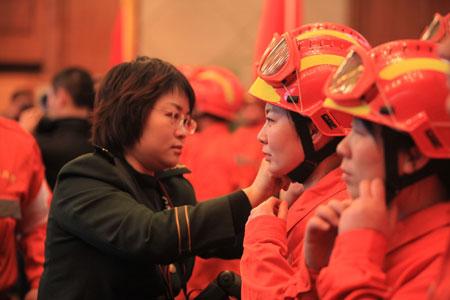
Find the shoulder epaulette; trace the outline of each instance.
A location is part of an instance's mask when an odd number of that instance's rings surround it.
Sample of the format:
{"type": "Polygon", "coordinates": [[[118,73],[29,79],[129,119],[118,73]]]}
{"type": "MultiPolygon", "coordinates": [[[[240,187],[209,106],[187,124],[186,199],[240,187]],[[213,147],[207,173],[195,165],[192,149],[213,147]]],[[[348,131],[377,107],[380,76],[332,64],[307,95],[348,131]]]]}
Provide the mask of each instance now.
{"type": "Polygon", "coordinates": [[[95,153],[98,154],[106,159],[111,163],[114,164],[114,156],[108,149],[101,147],[97,145],[94,145],[95,153]]]}
{"type": "Polygon", "coordinates": [[[162,179],[174,176],[176,176],[191,173],[191,169],[190,171],[186,166],[182,164],[179,164],[174,167],[160,172],[155,176],[159,179],[162,179]]]}

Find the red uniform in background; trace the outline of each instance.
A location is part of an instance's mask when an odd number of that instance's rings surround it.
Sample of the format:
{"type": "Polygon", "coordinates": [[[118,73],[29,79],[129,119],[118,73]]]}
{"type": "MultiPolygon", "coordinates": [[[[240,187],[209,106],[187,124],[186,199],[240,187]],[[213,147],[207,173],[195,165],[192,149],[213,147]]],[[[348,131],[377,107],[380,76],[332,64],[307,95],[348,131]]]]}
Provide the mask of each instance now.
{"type": "MultiPolygon", "coordinates": [[[[187,138],[180,161],[193,172],[185,176],[193,185],[198,201],[202,201],[233,192],[239,188],[239,179],[240,175],[236,168],[233,154],[234,150],[230,126],[232,120],[243,103],[243,89],[237,77],[227,69],[213,66],[207,67],[196,67],[183,66],[181,69],[189,80],[195,92],[196,98],[196,108],[194,114],[199,126],[199,132],[187,138]]],[[[197,257],[192,275],[187,284],[187,289],[192,299],[209,285],[222,271],[229,270],[239,273],[239,260],[203,259],[197,257]]]]}
{"type": "Polygon", "coordinates": [[[187,166],[192,172],[184,176],[193,184],[196,195],[197,201],[203,201],[217,196],[224,195],[238,189],[235,177],[241,176],[235,173],[233,162],[231,136],[227,123],[215,123],[206,128],[202,131],[187,138],[180,161],[187,166]]]}
{"type": "Polygon", "coordinates": [[[255,177],[257,173],[260,164],[264,156],[262,150],[262,144],[257,140],[257,136],[263,124],[258,123],[253,125],[239,127],[232,135],[232,148],[233,162],[235,169],[235,175],[233,179],[236,185],[242,188],[250,185],[255,177]]]}
{"type": "MultiPolygon", "coordinates": [[[[200,202],[220,195],[224,195],[238,188],[235,183],[235,178],[240,175],[234,171],[232,156],[232,150],[230,146],[231,134],[226,124],[219,123],[210,126],[201,132],[189,137],[185,144],[186,151],[184,151],[181,161],[193,172],[184,176],[193,184],[197,199],[200,202]]],[[[215,279],[219,273],[225,270],[230,270],[239,274],[239,260],[226,260],[215,258],[204,259],[196,256],[194,268],[192,275],[188,282],[188,291],[192,291],[190,296],[195,296],[202,290],[207,287],[209,283],[215,279]]]]}
{"type": "Polygon", "coordinates": [[[0,148],[0,258],[0,294],[4,293],[16,283],[18,275],[17,256],[18,247],[23,251],[26,275],[32,289],[37,289],[41,275],[43,271],[45,234],[51,193],[45,180],[43,166],[40,152],[36,143],[32,136],[26,132],[15,122],[0,118],[0,140],[2,144],[0,148]]]}

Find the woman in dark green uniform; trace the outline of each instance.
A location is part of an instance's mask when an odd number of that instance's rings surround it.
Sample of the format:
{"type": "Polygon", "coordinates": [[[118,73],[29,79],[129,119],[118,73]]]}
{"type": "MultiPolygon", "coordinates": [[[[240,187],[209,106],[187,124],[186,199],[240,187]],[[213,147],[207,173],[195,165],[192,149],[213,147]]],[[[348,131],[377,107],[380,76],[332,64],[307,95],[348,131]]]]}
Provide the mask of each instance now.
{"type": "Polygon", "coordinates": [[[176,166],[186,137],[195,131],[196,124],[191,115],[195,100],[193,91],[185,77],[170,64],[163,61],[144,57],[132,62],[120,64],[109,71],[101,84],[96,99],[93,120],[93,142],[97,148],[95,153],[84,155],[67,164],[59,174],[48,223],[45,268],[39,290],[39,299],[171,299],[179,293],[188,278],[194,255],[236,258],[241,255],[244,225],[251,209],[279,190],[282,180],[272,177],[263,163],[255,181],[250,187],[216,199],[196,204],[191,184],[182,177],[187,169],[176,166]]]}

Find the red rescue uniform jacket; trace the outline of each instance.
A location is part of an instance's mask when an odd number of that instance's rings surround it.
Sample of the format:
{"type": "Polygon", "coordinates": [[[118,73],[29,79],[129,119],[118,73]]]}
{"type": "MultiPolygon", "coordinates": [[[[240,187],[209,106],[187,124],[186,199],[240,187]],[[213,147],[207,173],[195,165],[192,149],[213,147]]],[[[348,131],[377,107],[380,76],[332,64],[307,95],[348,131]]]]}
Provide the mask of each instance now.
{"type": "Polygon", "coordinates": [[[244,253],[241,260],[242,294],[243,299],[305,299],[317,299],[314,283],[304,263],[303,246],[304,233],[307,222],[313,215],[316,208],[332,199],[343,200],[349,198],[345,183],[341,180],[342,172],[338,167],[329,173],[313,186],[308,189],[293,203],[288,212],[287,221],[282,220],[274,216],[263,216],[252,219],[246,225],[244,244],[244,253]]]}
{"type": "Polygon", "coordinates": [[[39,149],[33,137],[22,129],[16,122],[2,118],[0,118],[0,139],[1,143],[0,152],[0,254],[0,292],[8,289],[16,282],[18,273],[17,258],[17,247],[21,247],[24,254],[25,264],[25,269],[31,288],[38,288],[39,280],[43,271],[45,232],[51,193],[45,180],[44,169],[39,149]]]}
{"type": "MultiPolygon", "coordinates": [[[[446,300],[450,299],[450,234],[448,240],[447,252],[445,257],[443,261],[442,268],[440,272],[439,276],[436,280],[436,282],[431,285],[430,291],[430,295],[429,300],[446,300]]],[[[450,220],[450,215],[449,218],[450,220]]]]}
{"type": "Polygon", "coordinates": [[[388,239],[383,235],[375,230],[365,229],[349,231],[339,235],[338,234],[328,267],[322,269],[317,279],[317,289],[321,299],[426,299],[429,292],[429,288],[439,275],[446,253],[447,241],[450,231],[450,203],[440,203],[417,212],[398,222],[393,235],[388,239]]]}

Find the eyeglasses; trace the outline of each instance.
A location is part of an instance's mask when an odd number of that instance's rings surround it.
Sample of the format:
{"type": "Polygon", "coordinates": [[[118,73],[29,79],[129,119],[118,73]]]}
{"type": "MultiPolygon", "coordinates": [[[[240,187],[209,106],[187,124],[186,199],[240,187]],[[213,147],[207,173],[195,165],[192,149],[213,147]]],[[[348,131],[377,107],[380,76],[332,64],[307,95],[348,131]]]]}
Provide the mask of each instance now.
{"type": "Polygon", "coordinates": [[[429,40],[438,43],[440,42],[447,36],[450,29],[449,27],[450,18],[450,14],[443,16],[438,13],[436,13],[433,19],[430,24],[426,27],[425,31],[423,32],[421,36],[421,40],[429,40]]]}
{"type": "Polygon", "coordinates": [[[195,133],[197,127],[197,123],[190,115],[186,114],[182,114],[178,112],[160,109],[152,109],[158,111],[163,112],[165,116],[169,117],[171,121],[171,125],[177,128],[183,128],[190,135],[195,133]]]}

